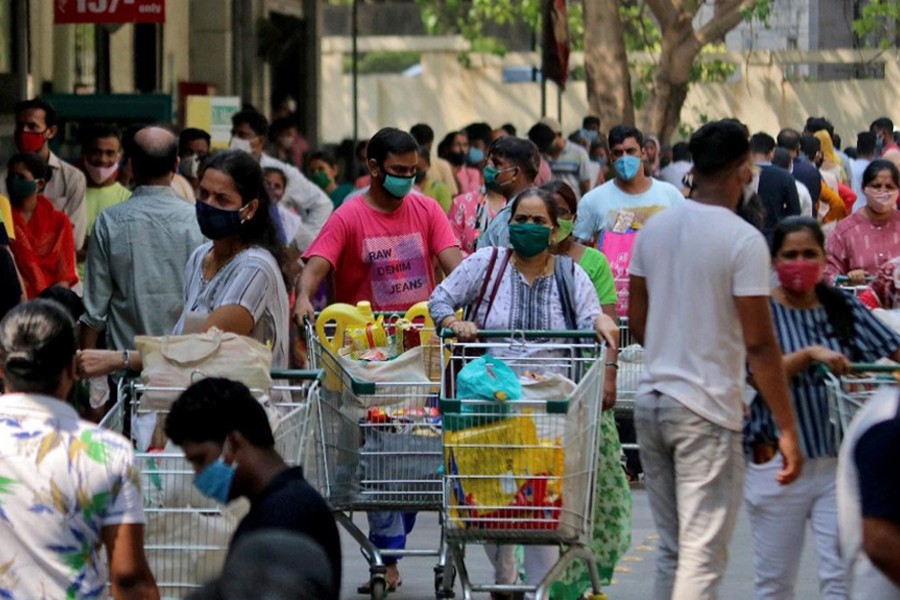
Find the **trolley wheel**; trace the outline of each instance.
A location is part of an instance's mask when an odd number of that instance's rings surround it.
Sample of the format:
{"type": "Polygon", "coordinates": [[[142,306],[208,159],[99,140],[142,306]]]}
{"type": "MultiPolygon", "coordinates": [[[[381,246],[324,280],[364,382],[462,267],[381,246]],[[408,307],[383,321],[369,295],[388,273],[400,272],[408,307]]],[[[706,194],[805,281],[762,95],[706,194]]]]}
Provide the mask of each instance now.
{"type": "Polygon", "coordinates": [[[377,575],[373,575],[370,580],[370,600],[383,600],[387,597],[386,586],[386,581],[384,575],[379,574],[377,575]]]}
{"type": "Polygon", "coordinates": [[[451,577],[446,590],[444,588],[444,568],[438,566],[434,568],[434,578],[435,598],[439,600],[455,597],[455,593],[453,590],[455,584],[456,574],[456,567],[451,565],[451,577]]]}

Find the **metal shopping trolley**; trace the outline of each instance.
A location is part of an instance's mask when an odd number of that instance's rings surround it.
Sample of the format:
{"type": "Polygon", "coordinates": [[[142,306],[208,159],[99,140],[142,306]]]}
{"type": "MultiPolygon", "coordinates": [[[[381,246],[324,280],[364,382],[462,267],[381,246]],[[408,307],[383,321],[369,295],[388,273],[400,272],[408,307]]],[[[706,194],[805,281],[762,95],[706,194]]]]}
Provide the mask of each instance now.
{"type": "MultiPolygon", "coordinates": [[[[240,519],[247,510],[246,502],[235,502],[224,508],[202,495],[193,487],[194,471],[180,451],[167,445],[151,451],[139,444],[136,460],[140,475],[144,509],[147,520],[145,531],[145,552],[162,598],[181,598],[220,574],[231,537],[240,519]]],[[[317,411],[320,371],[272,371],[273,386],[268,397],[278,399],[266,408],[273,426],[276,448],[288,464],[297,465],[305,462],[309,428],[317,411]]],[[[124,433],[130,431],[133,440],[139,435],[137,431],[153,417],[161,423],[165,411],[154,410],[152,415],[141,403],[148,394],[179,394],[181,389],[145,386],[137,380],[123,379],[118,386],[118,400],[99,425],[124,433]]],[[[157,426],[150,436],[151,444],[159,446],[161,427],[157,426]]]]}
{"type": "Polygon", "coordinates": [[[849,425],[856,413],[870,397],[874,395],[884,386],[897,386],[900,375],[900,365],[894,364],[868,364],[858,363],[853,365],[852,374],[848,376],[839,377],[826,370],[826,383],[829,407],[829,418],[834,428],[837,443],[840,443],[849,425]]]}
{"type": "Polygon", "coordinates": [[[471,600],[473,592],[535,592],[538,600],[547,600],[551,586],[573,562],[584,561],[591,575],[594,598],[604,598],[594,557],[588,547],[592,530],[595,472],[598,457],[605,349],[594,341],[594,332],[535,332],[481,331],[477,342],[466,343],[450,340],[450,331],[441,332],[450,358],[450,373],[458,373],[466,362],[486,352],[502,360],[520,376],[543,383],[565,378],[559,388],[543,393],[530,389],[521,400],[504,402],[457,398],[455,377],[446,378],[442,393],[444,467],[443,524],[454,565],[458,569],[464,600],[471,600]],[[472,584],[465,563],[465,545],[482,544],[559,546],[561,555],[537,586],[472,584]]]}
{"type": "Polygon", "coordinates": [[[333,510],[338,523],[353,537],[370,566],[369,592],[372,599],[381,600],[386,590],[384,557],[433,556],[438,558],[434,571],[435,596],[439,598],[453,597],[454,572],[445,570],[448,552],[442,538],[436,548],[393,550],[378,549],[352,520],[352,512],[373,511],[410,513],[427,512],[440,513],[442,502],[440,418],[438,412],[439,376],[442,364],[439,345],[425,343],[430,331],[422,327],[423,344],[409,356],[405,353],[393,361],[367,363],[378,371],[361,373],[363,363],[340,357],[318,338],[312,326],[307,327],[311,365],[323,371],[318,425],[315,434],[318,453],[319,488],[333,510]],[[438,364],[430,378],[428,365],[434,362],[438,364]]]}

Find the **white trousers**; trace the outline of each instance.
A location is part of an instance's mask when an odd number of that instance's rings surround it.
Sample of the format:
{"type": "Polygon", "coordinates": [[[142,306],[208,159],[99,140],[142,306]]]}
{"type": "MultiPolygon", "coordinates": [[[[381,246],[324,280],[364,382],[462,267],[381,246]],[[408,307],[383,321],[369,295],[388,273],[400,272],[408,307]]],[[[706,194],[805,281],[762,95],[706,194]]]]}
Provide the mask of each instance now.
{"type": "Polygon", "coordinates": [[[846,600],[848,596],[844,567],[838,553],[839,545],[836,494],[836,458],[819,458],[805,461],[800,477],[790,485],[781,486],[774,480],[783,463],[779,454],[774,459],[761,465],[748,462],[744,496],[754,538],[755,600],[793,600],[807,522],[811,524],[817,552],[821,600],[846,600]]]}
{"type": "Polygon", "coordinates": [[[660,544],[653,600],[716,600],[721,580],[727,565],[728,548],[740,506],[744,466],[741,433],[721,427],[701,417],[677,401],[662,394],[653,393],[636,397],[635,424],[650,505],[660,539],[660,544]]]}

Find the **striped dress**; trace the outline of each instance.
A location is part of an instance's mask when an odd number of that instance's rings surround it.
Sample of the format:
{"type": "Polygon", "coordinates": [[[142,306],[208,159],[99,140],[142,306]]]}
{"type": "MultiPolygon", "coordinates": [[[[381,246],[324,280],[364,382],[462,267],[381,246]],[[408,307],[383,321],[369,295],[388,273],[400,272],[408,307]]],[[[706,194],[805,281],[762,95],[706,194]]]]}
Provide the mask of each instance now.
{"type": "MultiPolygon", "coordinates": [[[[844,354],[856,362],[870,362],[889,356],[900,347],[900,337],[871,314],[869,310],[855,298],[848,295],[847,300],[852,312],[855,332],[853,348],[843,348],[822,306],[809,309],[786,308],[773,298],[770,302],[776,334],[782,351],[786,355],[811,346],[819,345],[844,354]]],[[[838,452],[829,418],[825,377],[814,365],[791,379],[790,388],[797,417],[801,447],[806,458],[836,457],[838,452]]],[[[745,444],[775,442],[778,437],[777,428],[769,408],[758,394],[751,404],[749,417],[745,420],[744,431],[745,444]]]]}

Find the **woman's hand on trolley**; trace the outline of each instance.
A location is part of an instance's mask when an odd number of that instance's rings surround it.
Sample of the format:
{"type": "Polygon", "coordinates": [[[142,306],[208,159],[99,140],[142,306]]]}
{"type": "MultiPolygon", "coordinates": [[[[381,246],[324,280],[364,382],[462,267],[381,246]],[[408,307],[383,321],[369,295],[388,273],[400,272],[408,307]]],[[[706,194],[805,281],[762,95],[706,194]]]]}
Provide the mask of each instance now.
{"type": "Polygon", "coordinates": [[[478,331],[477,325],[473,322],[460,320],[455,317],[448,317],[442,324],[444,328],[449,328],[459,341],[469,341],[473,340],[477,337],[478,331]]]}
{"type": "Polygon", "coordinates": [[[123,357],[123,353],[115,350],[79,350],[76,355],[76,364],[78,376],[82,378],[91,378],[110,374],[125,367],[123,357]]]}
{"type": "Polygon", "coordinates": [[[865,270],[861,269],[857,269],[850,271],[846,274],[848,278],[851,285],[859,286],[867,283],[868,274],[865,270]]]}
{"type": "Polygon", "coordinates": [[[806,351],[811,362],[824,364],[834,374],[838,376],[844,375],[850,372],[852,367],[851,361],[844,355],[839,352],[834,351],[826,347],[817,345],[808,347],[806,351]]]}
{"type": "Polygon", "coordinates": [[[610,349],[618,350],[620,329],[618,324],[606,314],[601,314],[594,320],[594,330],[599,340],[605,342],[610,349]]]}

